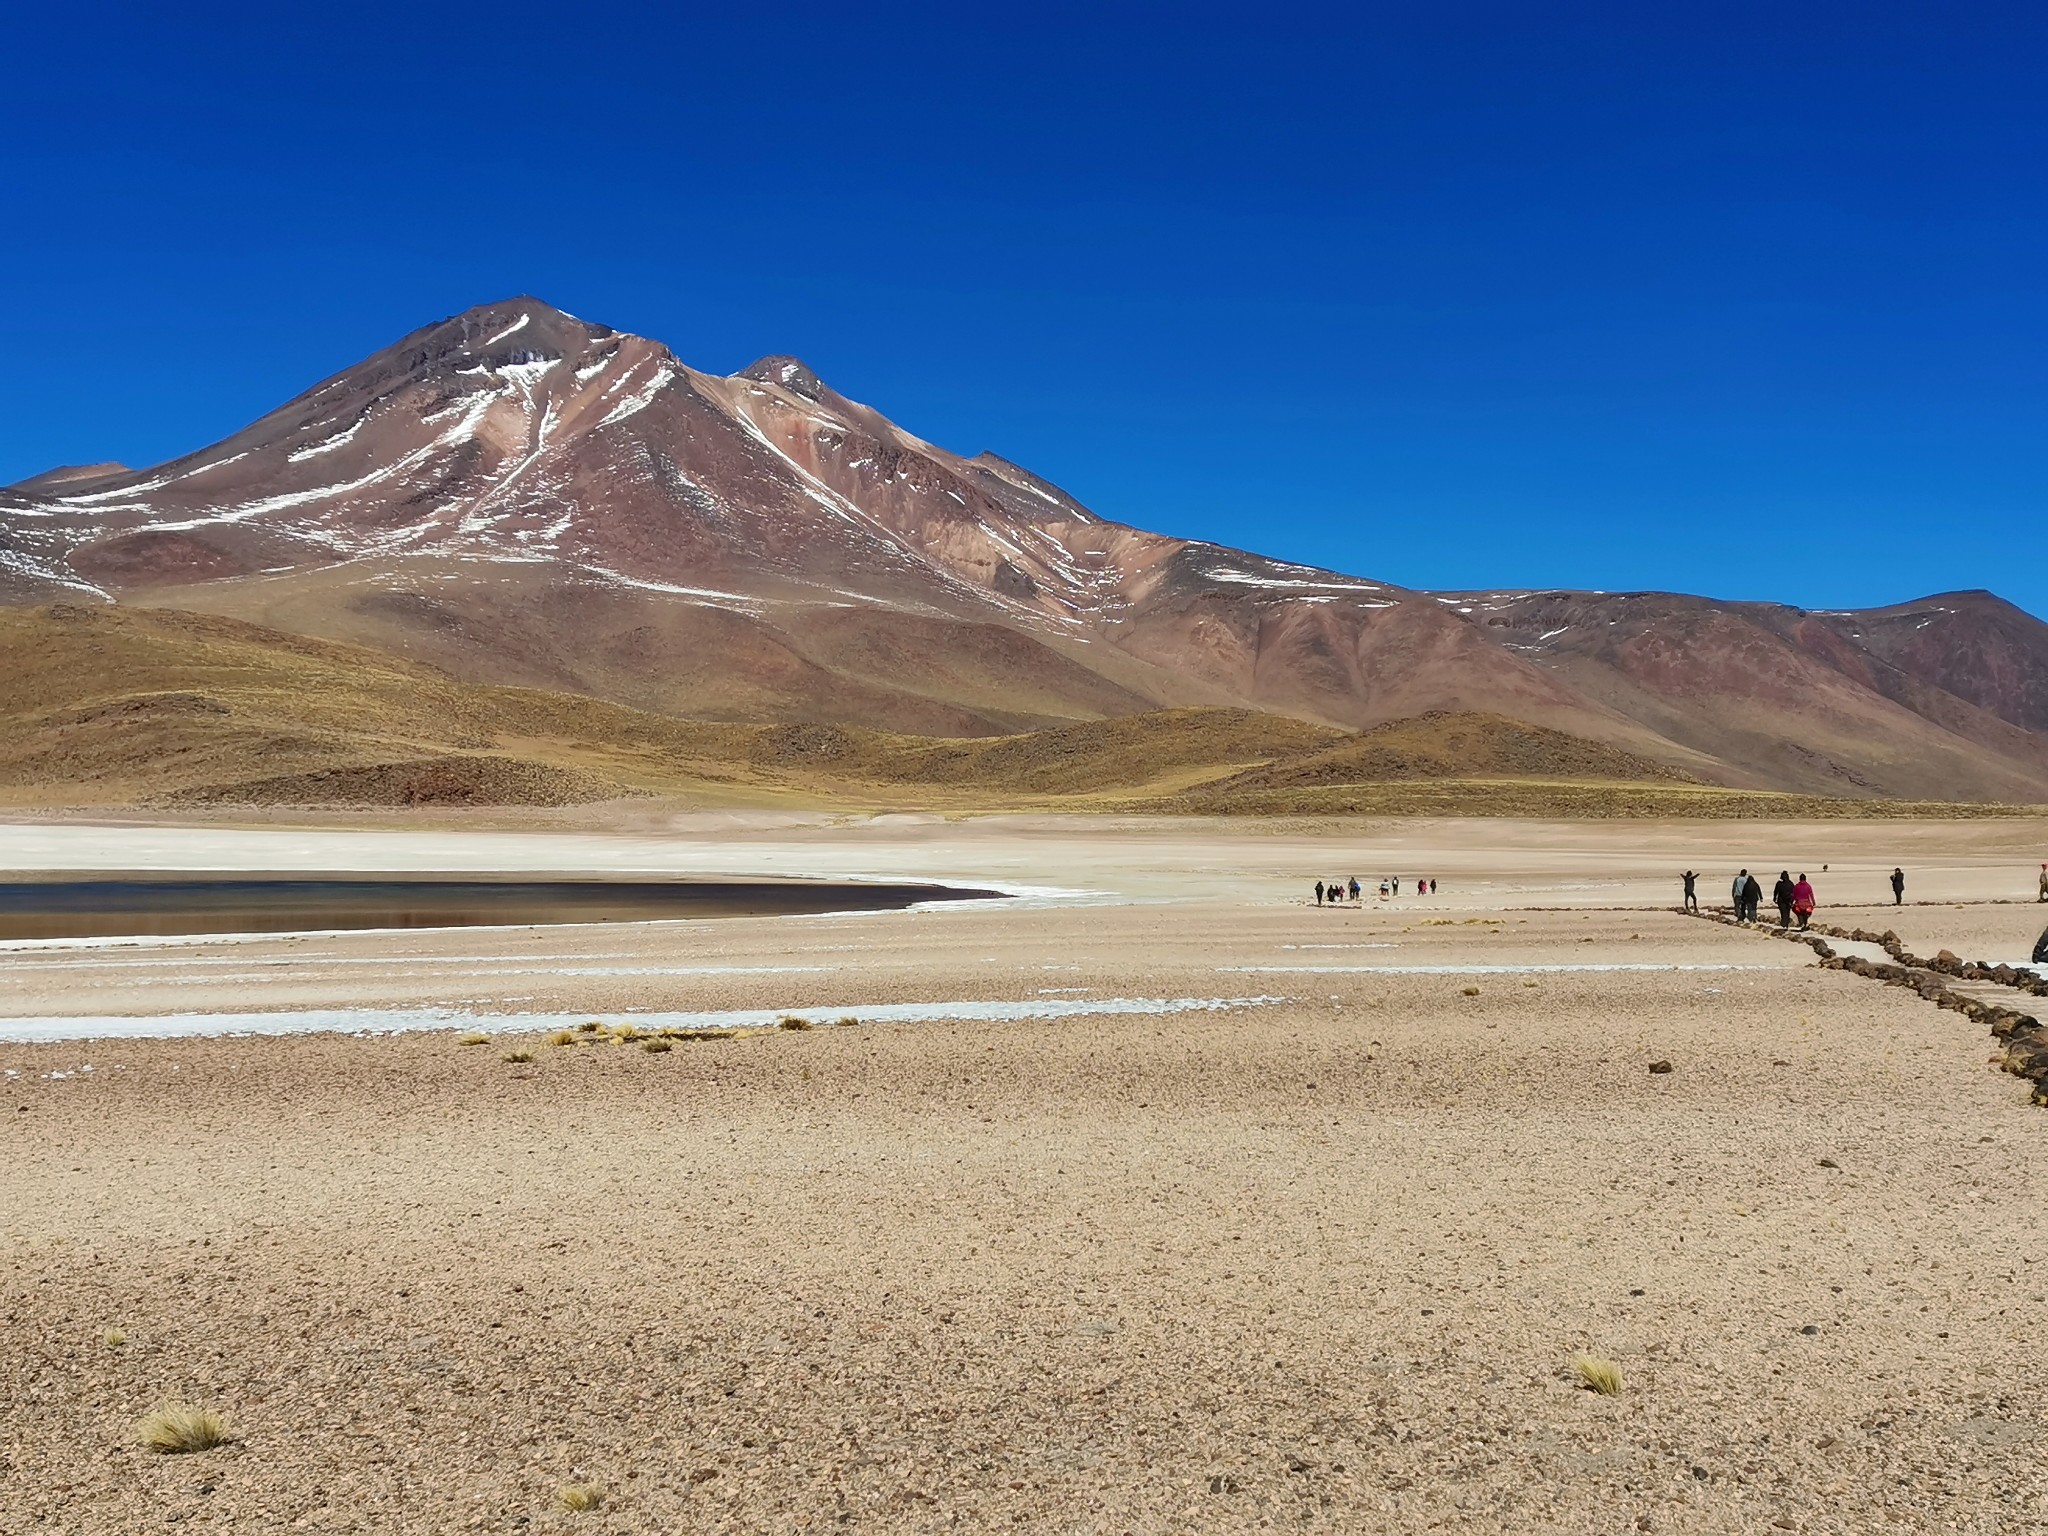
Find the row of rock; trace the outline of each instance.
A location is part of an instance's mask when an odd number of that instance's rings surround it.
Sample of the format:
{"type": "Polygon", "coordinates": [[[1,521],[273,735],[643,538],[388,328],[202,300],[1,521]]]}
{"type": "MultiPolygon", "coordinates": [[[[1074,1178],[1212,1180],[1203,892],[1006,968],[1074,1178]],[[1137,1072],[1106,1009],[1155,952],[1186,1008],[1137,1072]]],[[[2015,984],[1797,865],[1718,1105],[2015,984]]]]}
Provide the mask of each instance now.
{"type": "MultiPolygon", "coordinates": [[[[1946,985],[1946,979],[2004,985],[2036,996],[2048,996],[2048,980],[2005,965],[1990,966],[1961,959],[1945,949],[1930,961],[1908,953],[1895,931],[1879,933],[1814,924],[1804,931],[1782,930],[1775,935],[1811,946],[1823,966],[1912,990],[1924,999],[1986,1025],[2005,1046],[2002,1069],[2031,1083],[2031,1103],[2048,1108],[2048,1029],[2036,1016],[1962,993],[1946,985]],[[1840,954],[1826,940],[1832,938],[1878,946],[1891,958],[1891,964],[1840,954]]],[[[1697,914],[1729,926],[1746,926],[1725,913],[1697,914]]]]}

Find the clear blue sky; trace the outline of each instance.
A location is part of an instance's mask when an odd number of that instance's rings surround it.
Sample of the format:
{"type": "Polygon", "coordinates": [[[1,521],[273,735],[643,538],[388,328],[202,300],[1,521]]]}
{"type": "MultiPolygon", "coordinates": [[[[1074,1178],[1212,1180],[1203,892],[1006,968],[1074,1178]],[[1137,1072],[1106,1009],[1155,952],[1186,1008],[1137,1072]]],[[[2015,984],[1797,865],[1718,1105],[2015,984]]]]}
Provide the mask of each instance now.
{"type": "Polygon", "coordinates": [[[771,351],[800,354],[835,386],[950,448],[999,451],[1057,480],[1107,516],[1417,586],[1665,587],[1834,607],[1984,585],[2048,616],[2048,12],[2038,4],[1374,4],[1347,6],[433,5],[237,6],[41,6],[12,13],[0,117],[0,483],[63,461],[154,462],[206,444],[421,323],[519,291],[669,343],[692,365],[727,372],[771,351]]]}

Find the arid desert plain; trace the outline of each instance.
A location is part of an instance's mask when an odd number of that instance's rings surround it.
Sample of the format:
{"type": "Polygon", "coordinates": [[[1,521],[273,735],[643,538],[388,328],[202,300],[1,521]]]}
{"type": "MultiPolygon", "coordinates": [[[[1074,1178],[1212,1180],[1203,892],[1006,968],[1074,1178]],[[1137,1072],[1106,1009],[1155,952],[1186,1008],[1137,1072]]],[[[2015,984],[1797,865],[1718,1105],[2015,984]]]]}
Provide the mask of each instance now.
{"type": "Polygon", "coordinates": [[[612,830],[98,824],[0,826],[0,858],[12,871],[389,870],[918,878],[1018,892],[1004,900],[838,915],[0,947],[6,1394],[0,1425],[0,1530],[31,1532],[1353,1531],[2016,1532],[2048,1528],[2048,1121],[1981,1025],[1905,990],[1821,966],[1806,946],[1677,914],[1680,869],[1722,906],[1735,868],[1812,874],[1826,921],[1894,930],[1916,953],[2024,961],[2046,913],[2033,899],[2048,826],[2028,818],[1825,824],[1415,821],[1323,826],[1073,817],[758,817],[612,830]],[[140,1448],[137,1422],[172,1398],[219,1411],[234,1438],[194,1455],[140,1448]],[[624,1031],[698,1033],[790,1017],[812,1025],[649,1043],[624,1031]],[[1363,903],[1318,910],[1312,883],[1357,875],[1363,903]],[[1613,1362],[1621,1391],[1587,1390],[1579,1356],[1613,1362]],[[1901,911],[1884,886],[1894,864],[1910,877],[1901,911]]]}

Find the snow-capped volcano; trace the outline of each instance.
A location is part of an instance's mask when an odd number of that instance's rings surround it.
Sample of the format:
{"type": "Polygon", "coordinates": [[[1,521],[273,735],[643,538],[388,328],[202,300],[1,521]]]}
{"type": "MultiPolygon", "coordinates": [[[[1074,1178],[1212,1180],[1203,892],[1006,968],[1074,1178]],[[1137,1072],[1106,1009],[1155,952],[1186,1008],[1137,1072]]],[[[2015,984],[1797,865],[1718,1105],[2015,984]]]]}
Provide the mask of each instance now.
{"type": "MultiPolygon", "coordinates": [[[[1671,608],[1630,651],[1646,608],[1591,594],[1429,594],[1131,528],[1099,517],[1055,485],[991,453],[967,458],[927,443],[832,389],[797,358],[770,357],[727,377],[692,370],[665,347],[523,298],[479,308],[416,332],[209,448],[143,472],[106,464],[51,472],[0,493],[0,595],[13,602],[93,598],[226,612],[281,628],[398,649],[475,679],[568,687],[670,712],[855,721],[957,735],[1176,704],[1242,704],[1357,726],[1434,708],[1485,709],[1649,752],[1712,777],[1805,788],[2048,796],[2047,723],[1980,697],[1920,640],[1880,646],[1858,635],[1897,632],[1869,616],[1802,616],[1753,604],[1671,608]],[[1757,761],[1728,761],[1722,717],[1765,686],[1781,650],[1799,685],[1764,711],[1757,761]],[[1857,745],[1876,733],[1910,744],[1881,763],[1857,745]],[[1778,648],[1746,671],[1725,663],[1760,646],[1778,648]]],[[[2037,624],[1999,604],[2000,664],[2032,677],[2048,658],[2037,624]]]]}

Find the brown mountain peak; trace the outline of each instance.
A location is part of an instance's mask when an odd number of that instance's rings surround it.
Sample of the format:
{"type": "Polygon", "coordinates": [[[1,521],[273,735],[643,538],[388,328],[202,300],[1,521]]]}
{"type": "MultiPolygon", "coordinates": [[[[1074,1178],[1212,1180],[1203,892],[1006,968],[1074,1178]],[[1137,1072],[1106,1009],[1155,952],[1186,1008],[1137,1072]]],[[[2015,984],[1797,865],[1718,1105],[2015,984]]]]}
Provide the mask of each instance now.
{"type": "Polygon", "coordinates": [[[774,384],[813,401],[823,403],[836,395],[806,363],[796,357],[784,355],[770,355],[760,359],[731,376],[774,384]]]}

